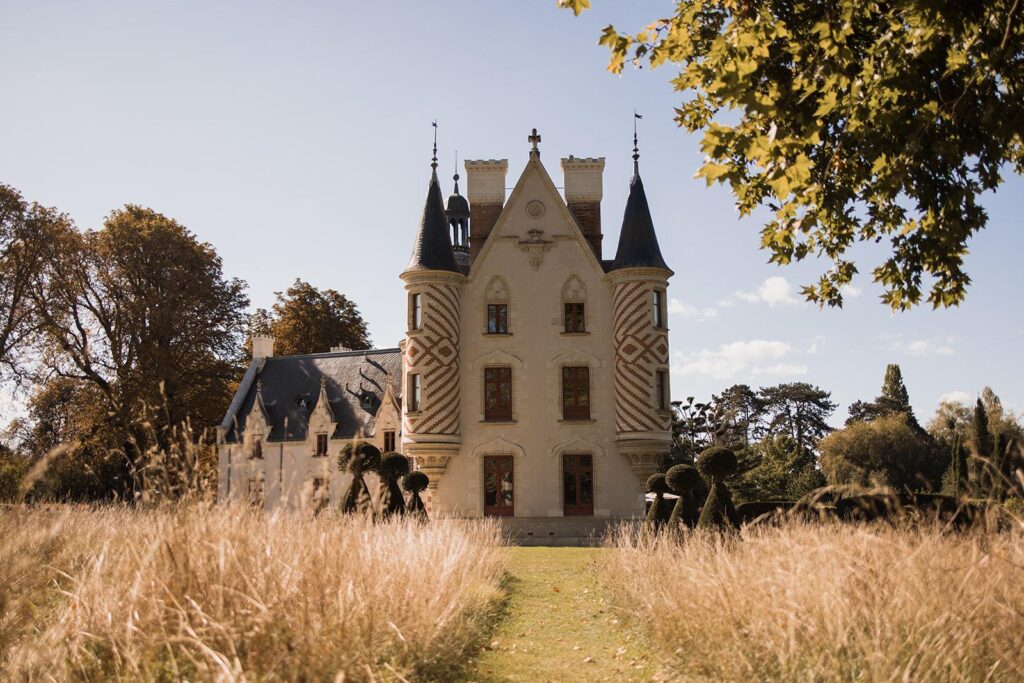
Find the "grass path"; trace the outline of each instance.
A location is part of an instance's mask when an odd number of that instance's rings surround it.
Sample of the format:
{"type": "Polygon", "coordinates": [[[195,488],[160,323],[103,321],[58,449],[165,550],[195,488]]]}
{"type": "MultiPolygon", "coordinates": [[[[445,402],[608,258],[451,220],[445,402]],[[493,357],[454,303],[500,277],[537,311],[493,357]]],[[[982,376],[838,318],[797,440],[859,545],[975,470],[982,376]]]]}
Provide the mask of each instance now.
{"type": "Polygon", "coordinates": [[[649,651],[638,632],[626,626],[604,595],[596,576],[596,561],[606,548],[520,548],[510,548],[511,595],[504,620],[498,626],[490,644],[484,647],[477,660],[471,680],[491,683],[499,681],[561,682],[582,681],[647,681],[652,679],[655,668],[649,651]]]}

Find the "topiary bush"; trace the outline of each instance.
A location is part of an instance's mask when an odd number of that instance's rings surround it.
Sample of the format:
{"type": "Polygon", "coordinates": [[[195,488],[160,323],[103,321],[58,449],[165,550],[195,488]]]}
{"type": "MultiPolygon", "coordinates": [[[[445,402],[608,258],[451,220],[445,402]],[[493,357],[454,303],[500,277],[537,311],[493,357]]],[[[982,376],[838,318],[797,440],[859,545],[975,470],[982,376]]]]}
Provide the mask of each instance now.
{"type": "Polygon", "coordinates": [[[665,476],[666,483],[670,490],[678,496],[668,520],[668,527],[673,530],[678,528],[680,524],[684,523],[691,528],[697,523],[698,511],[696,503],[695,492],[703,483],[699,474],[693,466],[686,464],[680,464],[672,467],[668,470],[665,476]]]}
{"type": "Polygon", "coordinates": [[[407,514],[415,517],[424,522],[428,520],[427,512],[424,504],[420,496],[421,491],[426,490],[429,484],[429,477],[421,471],[413,471],[403,478],[403,488],[412,495],[407,508],[407,514]]]}
{"type": "Polygon", "coordinates": [[[730,449],[719,446],[713,446],[703,451],[697,459],[697,468],[701,475],[713,482],[722,481],[737,471],[738,463],[735,453],[730,449]]]}
{"type": "Polygon", "coordinates": [[[697,523],[697,527],[713,529],[735,528],[739,526],[739,519],[729,490],[723,480],[737,471],[738,463],[734,452],[727,448],[719,446],[712,446],[701,453],[697,462],[697,468],[703,475],[711,480],[711,486],[708,496],[697,523]]]}
{"type": "Polygon", "coordinates": [[[655,493],[655,498],[652,502],[646,516],[643,527],[651,531],[655,531],[667,522],[670,516],[669,502],[663,497],[669,490],[664,473],[657,473],[648,478],[645,486],[647,493],[655,493]]]}
{"type": "Polygon", "coordinates": [[[342,503],[342,512],[362,514],[372,516],[374,512],[372,499],[363,476],[366,472],[376,472],[380,470],[381,458],[380,450],[365,440],[346,444],[341,450],[338,461],[340,469],[351,473],[353,477],[342,503]]]}
{"type": "Polygon", "coordinates": [[[385,518],[395,515],[404,515],[406,511],[405,500],[398,481],[409,473],[409,463],[406,457],[393,451],[381,455],[380,476],[380,489],[379,504],[381,516],[385,518]]]}

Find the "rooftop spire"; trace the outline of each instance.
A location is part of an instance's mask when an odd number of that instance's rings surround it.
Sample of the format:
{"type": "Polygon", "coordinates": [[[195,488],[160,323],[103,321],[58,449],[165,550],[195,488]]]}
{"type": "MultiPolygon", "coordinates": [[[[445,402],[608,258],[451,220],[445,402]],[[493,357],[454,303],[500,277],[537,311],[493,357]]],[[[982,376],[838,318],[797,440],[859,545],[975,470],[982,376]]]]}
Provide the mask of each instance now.
{"type": "Polygon", "coordinates": [[[436,172],[438,158],[437,157],[437,130],[438,126],[436,118],[432,123],[434,130],[434,134],[433,151],[431,167],[436,172]]]}
{"type": "Polygon", "coordinates": [[[638,148],[637,125],[637,120],[644,118],[634,110],[634,118],[633,155],[632,155],[634,166],[634,176],[639,176],[638,163],[639,155],[638,148]]]}
{"type": "Polygon", "coordinates": [[[437,148],[436,144],[437,122],[434,120],[434,152],[431,165],[432,173],[428,187],[428,191],[419,228],[417,232],[412,255],[405,271],[426,270],[460,272],[453,253],[451,241],[448,234],[448,221],[437,175],[437,148]]]}
{"type": "Polygon", "coordinates": [[[460,177],[458,170],[458,153],[456,149],[455,154],[455,172],[453,176],[454,184],[454,194],[459,194],[458,183],[460,177]]]}

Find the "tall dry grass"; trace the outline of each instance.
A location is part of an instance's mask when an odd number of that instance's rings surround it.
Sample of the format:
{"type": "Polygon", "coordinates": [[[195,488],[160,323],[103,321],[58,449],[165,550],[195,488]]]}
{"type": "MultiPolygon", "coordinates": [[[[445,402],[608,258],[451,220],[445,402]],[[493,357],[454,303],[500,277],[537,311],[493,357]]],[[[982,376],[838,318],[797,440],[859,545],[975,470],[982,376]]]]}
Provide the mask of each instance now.
{"type": "Polygon", "coordinates": [[[448,521],[423,525],[403,521],[376,525],[341,516],[262,515],[237,507],[192,505],[153,509],[72,507],[12,508],[0,512],[0,680],[309,680],[448,679],[476,644],[499,595],[503,569],[498,529],[493,525],[448,521]]]}
{"type": "Polygon", "coordinates": [[[1009,533],[944,533],[938,528],[794,523],[779,527],[748,528],[735,536],[693,534],[679,539],[630,536],[624,529],[613,540],[614,550],[603,567],[603,578],[618,604],[646,626],[673,678],[684,680],[755,681],[1018,681],[1024,678],[1024,536],[1019,529],[1009,533]]]}

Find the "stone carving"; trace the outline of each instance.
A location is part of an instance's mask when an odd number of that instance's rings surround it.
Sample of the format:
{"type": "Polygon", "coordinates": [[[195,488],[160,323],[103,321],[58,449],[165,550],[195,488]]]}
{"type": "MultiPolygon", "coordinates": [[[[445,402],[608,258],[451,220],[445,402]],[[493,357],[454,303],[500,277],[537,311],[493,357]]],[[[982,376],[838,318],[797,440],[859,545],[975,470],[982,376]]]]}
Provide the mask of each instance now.
{"type": "Polygon", "coordinates": [[[528,216],[533,219],[538,219],[544,215],[546,209],[544,204],[538,200],[532,200],[527,203],[525,210],[528,216]]]}
{"type": "Polygon", "coordinates": [[[543,239],[543,230],[539,229],[532,229],[528,231],[528,239],[518,241],[518,246],[522,252],[527,254],[531,266],[534,270],[538,270],[543,261],[544,254],[550,250],[554,243],[551,241],[543,239]]]}

